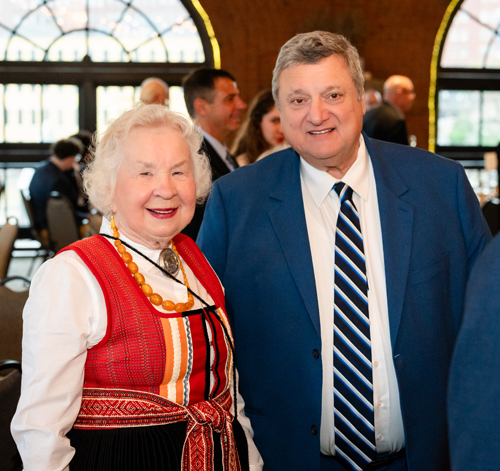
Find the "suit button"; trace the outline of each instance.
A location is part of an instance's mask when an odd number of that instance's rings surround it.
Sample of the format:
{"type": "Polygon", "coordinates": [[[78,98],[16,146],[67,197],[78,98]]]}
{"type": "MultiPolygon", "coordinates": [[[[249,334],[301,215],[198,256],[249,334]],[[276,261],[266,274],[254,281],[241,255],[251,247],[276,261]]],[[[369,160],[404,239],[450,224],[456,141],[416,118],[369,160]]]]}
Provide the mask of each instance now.
{"type": "Polygon", "coordinates": [[[320,355],[318,349],[313,349],[313,355],[314,359],[318,359],[320,355]]]}
{"type": "Polygon", "coordinates": [[[312,435],[315,435],[313,436],[317,435],[318,431],[317,426],[313,425],[311,427],[311,431],[312,435]]]}

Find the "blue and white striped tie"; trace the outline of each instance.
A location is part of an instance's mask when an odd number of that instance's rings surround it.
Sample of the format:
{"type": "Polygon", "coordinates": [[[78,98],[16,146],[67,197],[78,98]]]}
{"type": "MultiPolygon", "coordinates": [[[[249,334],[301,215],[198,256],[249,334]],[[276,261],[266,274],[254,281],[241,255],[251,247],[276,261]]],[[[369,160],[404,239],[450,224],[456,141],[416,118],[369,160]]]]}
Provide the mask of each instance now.
{"type": "Polygon", "coordinates": [[[349,469],[362,470],[376,457],[373,398],[370,328],[368,309],[368,289],[363,242],[358,213],[352,199],[353,190],[342,182],[338,182],[334,187],[341,201],[341,206],[337,221],[335,251],[334,322],[334,403],[335,425],[335,450],[337,458],[349,469]]]}

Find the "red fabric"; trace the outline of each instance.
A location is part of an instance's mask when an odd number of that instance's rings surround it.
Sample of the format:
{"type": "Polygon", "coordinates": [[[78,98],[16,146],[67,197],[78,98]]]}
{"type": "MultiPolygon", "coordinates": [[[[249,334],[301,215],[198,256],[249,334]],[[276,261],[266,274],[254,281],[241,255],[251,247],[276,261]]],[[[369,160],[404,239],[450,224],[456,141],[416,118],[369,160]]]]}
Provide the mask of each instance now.
{"type": "MultiPolygon", "coordinates": [[[[216,342],[217,347],[215,350],[218,357],[214,360],[221,365],[225,365],[228,360],[229,351],[229,347],[221,324],[212,312],[208,312],[207,314],[212,335],[212,339],[216,342]]],[[[227,372],[222,368],[218,368],[214,370],[215,382],[211,394],[212,397],[218,396],[224,389],[228,379],[227,376],[227,372]]]]}
{"type": "Polygon", "coordinates": [[[241,471],[232,425],[233,418],[229,411],[232,401],[229,390],[212,400],[200,402],[189,407],[185,407],[171,402],[160,396],[138,392],[122,390],[111,390],[86,390],[82,399],[81,411],[76,424],[78,428],[90,429],[135,427],[154,424],[159,425],[177,422],[182,420],[187,421],[187,428],[182,461],[182,471],[212,471],[214,467],[213,462],[213,439],[212,430],[220,434],[223,462],[223,470],[228,471],[241,471]],[[102,415],[104,409],[106,414],[102,415]]]}
{"type": "Polygon", "coordinates": [[[203,317],[200,313],[199,315],[189,317],[192,341],[193,345],[197,345],[199,347],[193,349],[193,359],[192,370],[190,378],[190,403],[194,403],[204,401],[206,397],[205,394],[210,392],[205,390],[205,386],[207,381],[206,375],[207,371],[207,356],[209,357],[210,353],[207,349],[208,345],[206,343],[204,332],[204,324],[203,317]]]}
{"type": "MultiPolygon", "coordinates": [[[[186,440],[184,446],[182,471],[213,471],[213,443],[212,430],[220,433],[224,471],[241,471],[232,426],[233,418],[229,411],[232,403],[226,371],[229,348],[221,323],[213,313],[206,310],[202,314],[188,316],[193,348],[193,362],[190,377],[189,408],[169,401],[157,393],[164,377],[166,357],[164,335],[159,313],[144,295],[113,245],[101,236],[94,236],[75,243],[63,250],[74,250],[84,261],[100,284],[105,299],[108,312],[108,326],[104,340],[88,351],[85,369],[84,385],[81,409],[73,428],[94,429],[157,425],[171,423],[183,420],[187,421],[186,440]],[[210,329],[215,342],[216,362],[213,366],[216,380],[211,396],[216,398],[205,402],[208,369],[207,364],[208,352],[204,329],[210,329]],[[205,316],[209,326],[205,325],[205,316]]],[[[224,296],[219,280],[194,242],[185,236],[177,236],[174,240],[180,254],[209,293],[218,307],[224,309],[224,296]]]]}
{"type": "Polygon", "coordinates": [[[158,394],[165,372],[166,357],[163,328],[154,308],[143,294],[113,245],[101,236],[95,236],[75,243],[66,248],[76,251],[92,272],[101,285],[108,309],[108,325],[106,337],[100,344],[88,350],[85,371],[84,388],[113,388],[134,390],[158,394]]]}
{"type": "Polygon", "coordinates": [[[173,240],[179,253],[189,266],[196,277],[202,284],[214,301],[216,306],[222,308],[225,312],[225,296],[220,282],[217,276],[201,251],[194,241],[189,237],[183,234],[178,234],[173,240]]]}
{"type": "MultiPolygon", "coordinates": [[[[189,266],[197,278],[210,294],[217,308],[221,308],[225,311],[225,298],[222,286],[217,276],[201,251],[194,241],[189,237],[183,234],[178,234],[173,240],[178,252],[189,266]]],[[[209,319],[210,328],[212,333],[212,338],[216,340],[218,348],[216,349],[220,354],[218,365],[225,365],[227,361],[230,348],[221,324],[213,313],[206,312],[209,319]]],[[[228,380],[226,372],[224,368],[219,368],[213,373],[216,379],[213,390],[210,392],[212,397],[216,396],[224,390],[228,380]]]]}
{"type": "Polygon", "coordinates": [[[221,434],[220,438],[222,450],[223,469],[227,471],[241,471],[232,425],[233,418],[229,411],[232,402],[230,394],[227,389],[224,394],[213,400],[201,402],[187,409],[188,414],[186,440],[184,447],[182,471],[210,471],[214,470],[213,459],[213,444],[212,429],[216,432],[221,434]]]}
{"type": "MultiPolygon", "coordinates": [[[[152,306],[137,284],[112,243],[102,236],[95,236],[72,244],[63,250],[74,250],[86,264],[100,284],[105,299],[108,312],[108,322],[106,335],[100,343],[89,350],[85,367],[84,389],[123,389],[157,394],[164,378],[166,358],[164,333],[160,318],[164,316],[152,306]]],[[[229,383],[227,367],[231,339],[227,340],[221,324],[214,314],[206,310],[204,314],[192,315],[187,317],[192,341],[192,366],[189,378],[189,391],[188,404],[204,401],[207,395],[214,398],[227,388],[229,383]],[[205,329],[211,330],[218,362],[214,366],[215,386],[212,391],[205,390],[210,372],[207,363],[208,354],[205,329]],[[204,315],[209,321],[207,327],[204,321],[204,315]]],[[[186,236],[177,236],[174,240],[182,257],[210,294],[218,306],[224,307],[224,296],[219,280],[195,243],[186,236]]],[[[174,313],[174,317],[181,317],[180,313],[174,313]]]]}

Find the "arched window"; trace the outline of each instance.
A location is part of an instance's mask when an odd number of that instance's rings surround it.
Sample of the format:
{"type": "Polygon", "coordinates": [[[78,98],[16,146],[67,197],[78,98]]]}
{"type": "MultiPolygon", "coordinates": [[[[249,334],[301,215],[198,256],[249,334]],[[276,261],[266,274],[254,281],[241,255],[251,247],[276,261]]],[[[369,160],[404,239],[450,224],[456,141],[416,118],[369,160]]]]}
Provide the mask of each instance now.
{"type": "Polygon", "coordinates": [[[500,0],[453,0],[449,5],[436,39],[431,77],[430,103],[430,148],[440,154],[463,161],[468,166],[482,166],[485,152],[495,150],[500,141],[500,0]]]}
{"type": "Polygon", "coordinates": [[[135,101],[140,83],[147,77],[156,76],[166,80],[172,87],[171,108],[183,108],[182,93],[178,88],[183,76],[195,67],[219,65],[217,42],[208,32],[209,21],[199,2],[184,0],[5,0],[0,7],[0,100],[3,109],[0,115],[0,148],[6,149],[5,144],[13,144],[17,152],[24,147],[19,143],[48,143],[83,129],[103,131],[108,120],[135,101]]]}
{"type": "MultiPolygon", "coordinates": [[[[185,111],[181,82],[183,77],[192,70],[202,66],[221,67],[218,44],[208,17],[198,0],[1,0],[0,8],[0,166],[12,173],[7,185],[9,191],[2,196],[3,213],[0,218],[17,213],[19,202],[11,183],[19,176],[11,167],[22,167],[46,158],[49,144],[59,139],[67,137],[81,129],[102,132],[109,121],[137,101],[140,83],[148,77],[160,77],[170,85],[170,109],[185,111]]],[[[0,188],[8,179],[8,171],[0,173],[0,188]]]]}

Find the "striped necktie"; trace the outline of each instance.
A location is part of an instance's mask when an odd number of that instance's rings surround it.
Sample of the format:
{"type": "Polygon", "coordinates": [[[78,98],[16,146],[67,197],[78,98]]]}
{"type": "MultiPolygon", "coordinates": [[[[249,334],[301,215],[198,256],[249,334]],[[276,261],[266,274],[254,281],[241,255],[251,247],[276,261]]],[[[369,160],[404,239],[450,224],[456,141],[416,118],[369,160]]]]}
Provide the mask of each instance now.
{"type": "Polygon", "coordinates": [[[353,190],[342,181],[333,186],[341,201],[341,206],[337,221],[335,249],[334,320],[334,403],[335,425],[335,450],[337,459],[350,469],[363,470],[376,456],[373,399],[370,328],[368,306],[368,291],[363,242],[358,213],[352,199],[353,190]]]}
{"type": "Polygon", "coordinates": [[[236,161],[232,155],[229,151],[227,151],[226,156],[226,163],[230,170],[233,171],[237,168],[239,167],[236,161]]]}

